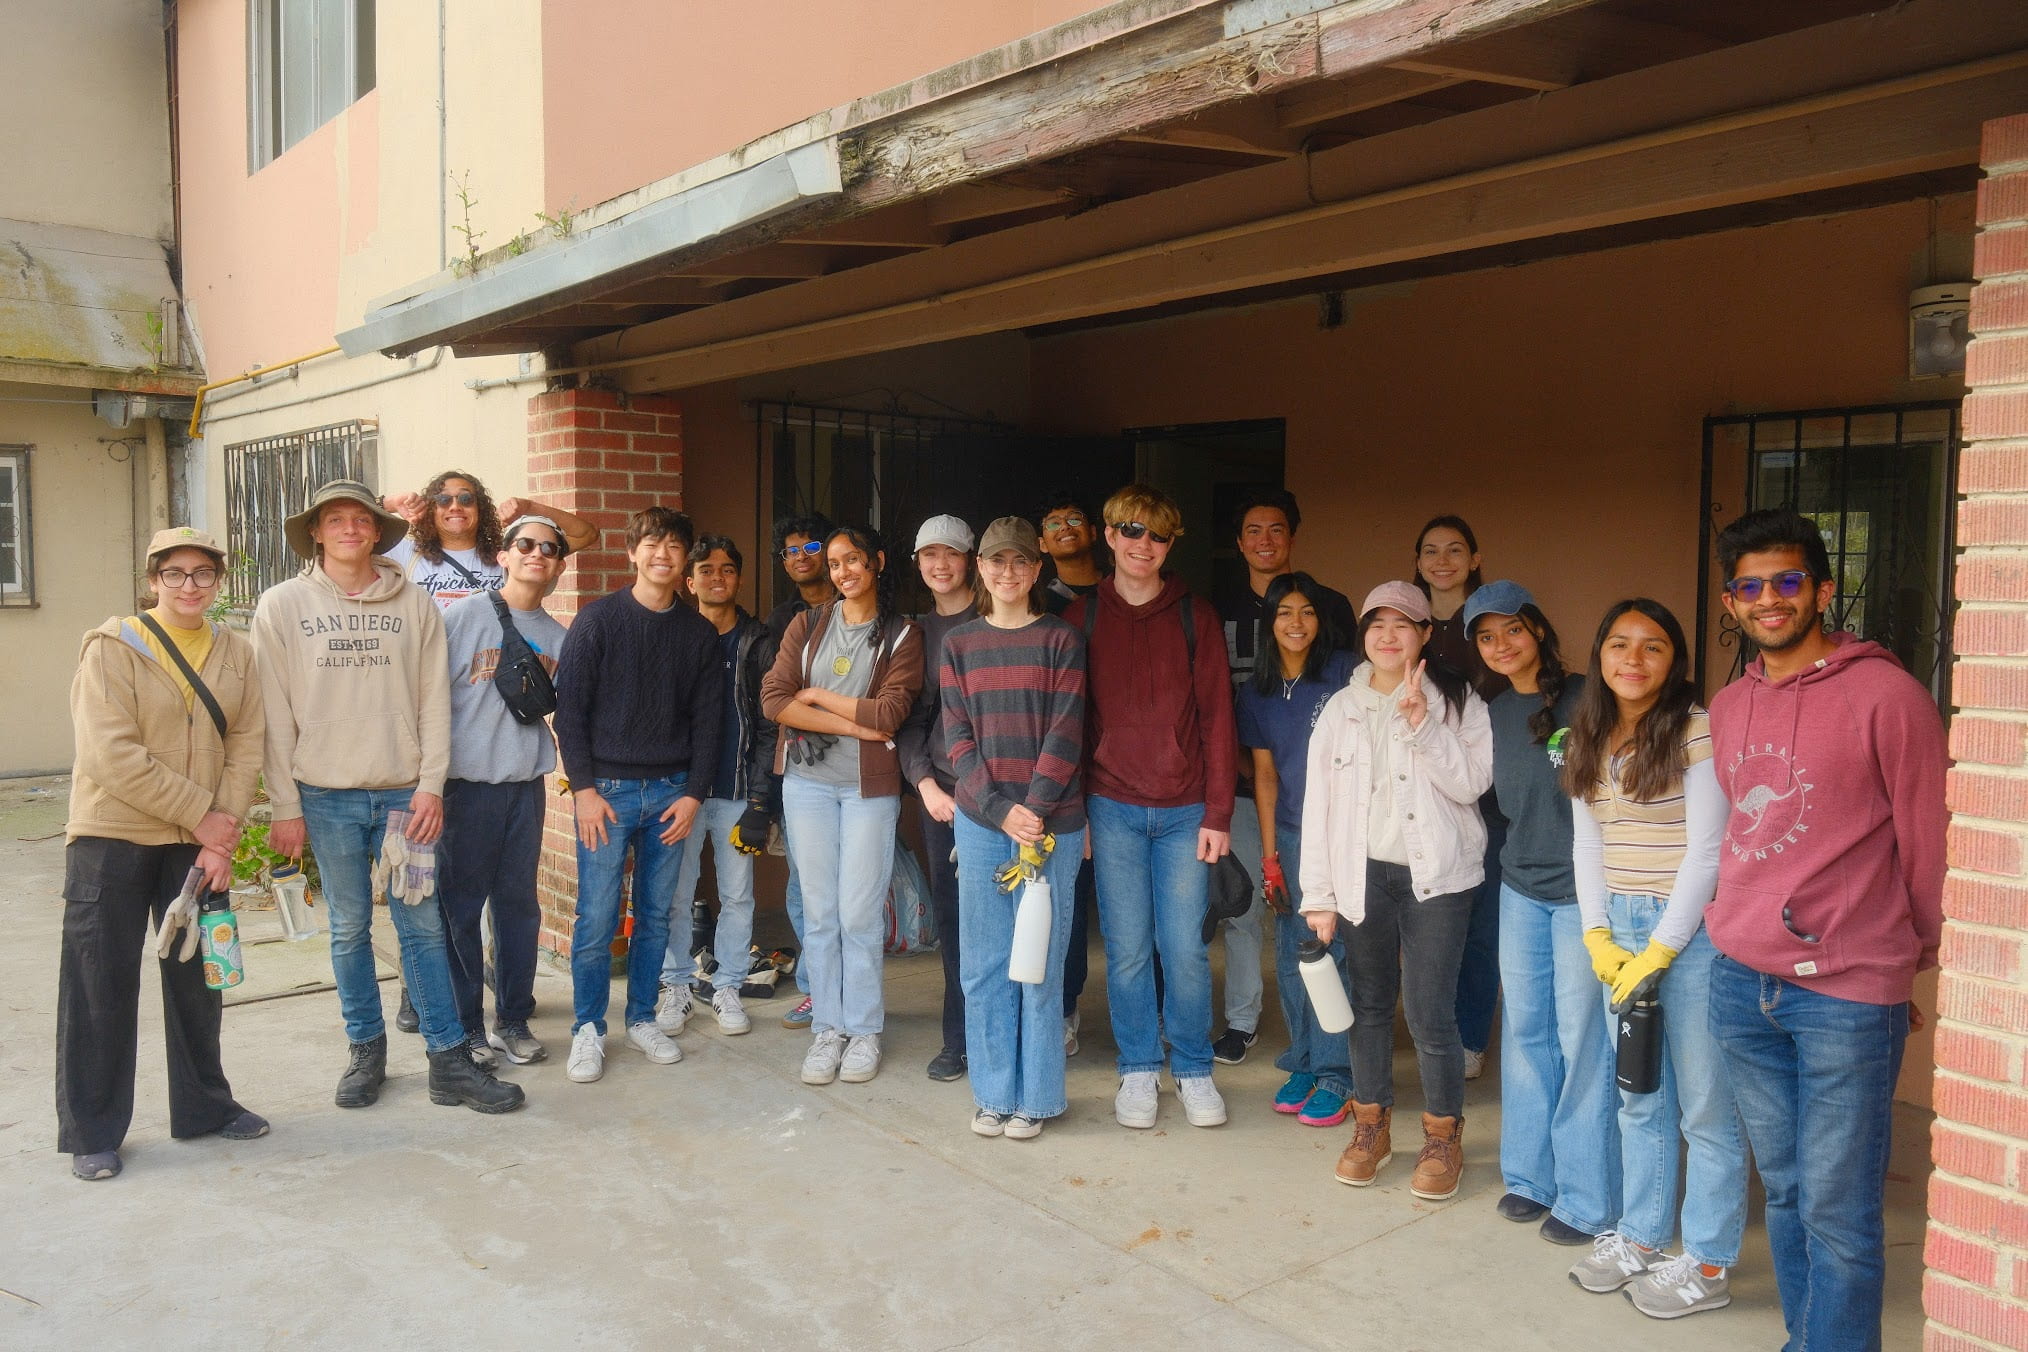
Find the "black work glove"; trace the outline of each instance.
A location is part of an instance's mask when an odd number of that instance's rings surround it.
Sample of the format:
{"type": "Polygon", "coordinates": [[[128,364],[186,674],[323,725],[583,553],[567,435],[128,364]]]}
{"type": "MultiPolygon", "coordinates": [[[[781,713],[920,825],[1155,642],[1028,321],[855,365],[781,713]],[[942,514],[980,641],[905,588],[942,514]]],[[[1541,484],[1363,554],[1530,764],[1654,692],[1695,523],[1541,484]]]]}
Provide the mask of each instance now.
{"type": "Polygon", "coordinates": [[[764,807],[750,803],[729,833],[729,841],[736,850],[748,856],[756,856],[762,853],[766,845],[771,818],[764,807]]]}

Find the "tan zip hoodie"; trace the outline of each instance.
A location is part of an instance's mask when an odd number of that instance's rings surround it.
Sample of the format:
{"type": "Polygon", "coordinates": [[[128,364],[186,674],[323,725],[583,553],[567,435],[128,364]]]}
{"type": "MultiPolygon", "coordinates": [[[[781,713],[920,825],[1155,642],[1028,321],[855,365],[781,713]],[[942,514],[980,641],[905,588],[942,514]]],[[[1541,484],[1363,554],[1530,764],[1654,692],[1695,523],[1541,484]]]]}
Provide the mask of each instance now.
{"type": "Polygon", "coordinates": [[[317,564],[262,594],[255,612],[251,634],[267,711],[265,784],[277,821],[301,817],[299,782],[330,789],[410,787],[440,796],[447,775],[449,755],[449,693],[446,640],[438,607],[390,559],[375,557],[375,579],[358,597],[345,596],[317,564]]]}
{"type": "Polygon", "coordinates": [[[66,839],[95,836],[147,845],[194,844],[193,830],[212,809],[244,822],[262,764],[263,702],[250,643],[239,633],[213,624],[213,643],[198,674],[226,716],[228,733],[222,741],[202,701],[188,705],[174,675],[154,658],[141,631],[132,622],[116,616],[85,636],[70,696],[76,751],[66,839]]]}

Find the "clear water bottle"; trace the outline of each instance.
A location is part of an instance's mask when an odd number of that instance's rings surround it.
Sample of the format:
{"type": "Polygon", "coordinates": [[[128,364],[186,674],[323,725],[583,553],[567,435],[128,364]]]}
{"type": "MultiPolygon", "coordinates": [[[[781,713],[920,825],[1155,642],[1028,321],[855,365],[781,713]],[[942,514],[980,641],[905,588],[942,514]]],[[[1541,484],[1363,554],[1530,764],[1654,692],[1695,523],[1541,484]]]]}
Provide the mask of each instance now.
{"type": "Polygon", "coordinates": [[[323,928],[314,917],[308,895],[307,880],[298,866],[292,863],[279,863],[270,870],[270,890],[275,900],[285,939],[296,942],[312,937],[323,928]]]}

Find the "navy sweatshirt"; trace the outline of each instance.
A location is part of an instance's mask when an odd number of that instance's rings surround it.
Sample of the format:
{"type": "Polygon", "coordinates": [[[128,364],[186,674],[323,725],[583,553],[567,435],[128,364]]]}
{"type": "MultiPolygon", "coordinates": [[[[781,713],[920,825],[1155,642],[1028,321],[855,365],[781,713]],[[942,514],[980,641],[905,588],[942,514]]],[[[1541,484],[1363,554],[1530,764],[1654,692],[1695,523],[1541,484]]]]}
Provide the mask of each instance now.
{"type": "MultiPolygon", "coordinates": [[[[658,613],[639,604],[629,588],[592,601],[577,615],[556,679],[558,705],[553,721],[562,761],[573,788],[591,787],[595,779],[654,779],[685,773],[693,768],[707,778],[717,765],[723,697],[717,635],[712,625],[682,603],[658,613]]],[[[699,780],[690,795],[701,799],[711,786],[699,780]]]]}

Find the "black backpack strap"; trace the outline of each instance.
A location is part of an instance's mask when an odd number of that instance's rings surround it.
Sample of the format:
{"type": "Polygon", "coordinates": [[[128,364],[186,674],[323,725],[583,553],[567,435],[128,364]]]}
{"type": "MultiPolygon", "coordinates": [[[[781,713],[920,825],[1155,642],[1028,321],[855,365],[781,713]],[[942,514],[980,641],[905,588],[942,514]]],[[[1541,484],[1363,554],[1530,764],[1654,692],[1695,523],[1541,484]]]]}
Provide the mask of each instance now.
{"type": "Polygon", "coordinates": [[[199,700],[204,704],[222,741],[227,735],[227,720],[221,707],[202,679],[183,656],[180,650],[155,619],[144,612],[137,617],[153,633],[175,664],[199,700]]]}
{"type": "Polygon", "coordinates": [[[449,553],[445,551],[442,559],[453,568],[476,590],[489,590],[483,580],[449,553]]]}

